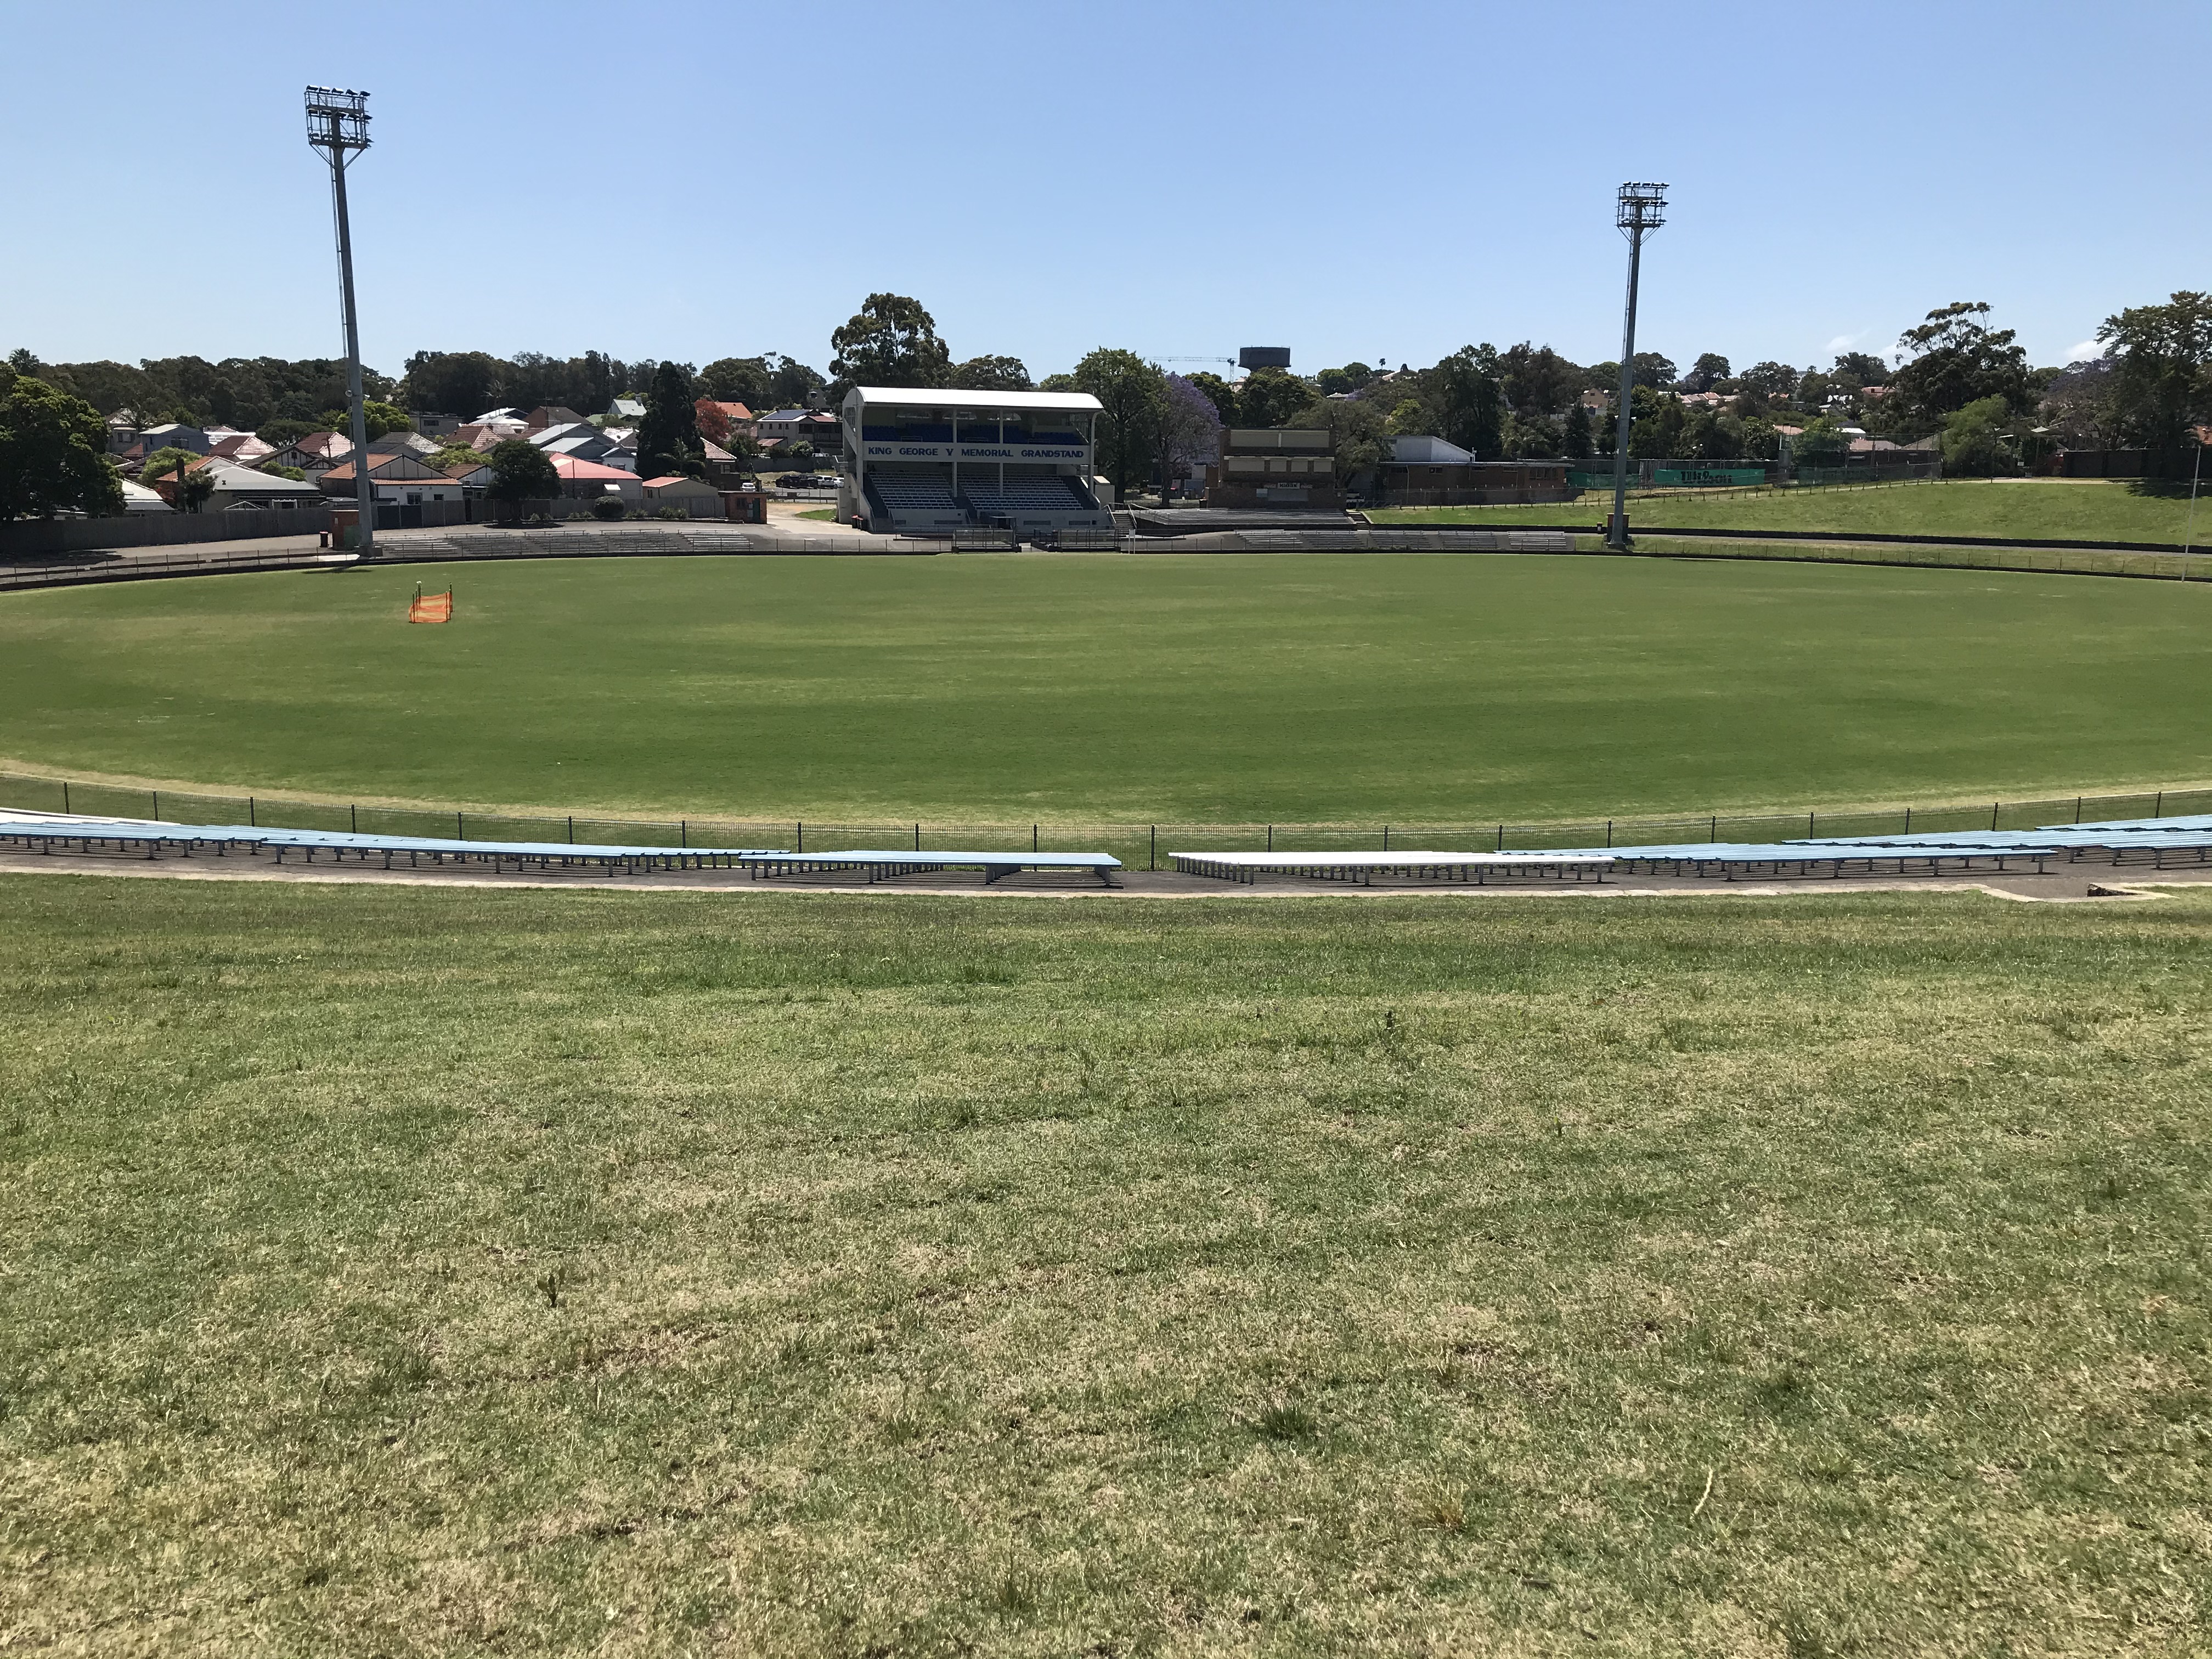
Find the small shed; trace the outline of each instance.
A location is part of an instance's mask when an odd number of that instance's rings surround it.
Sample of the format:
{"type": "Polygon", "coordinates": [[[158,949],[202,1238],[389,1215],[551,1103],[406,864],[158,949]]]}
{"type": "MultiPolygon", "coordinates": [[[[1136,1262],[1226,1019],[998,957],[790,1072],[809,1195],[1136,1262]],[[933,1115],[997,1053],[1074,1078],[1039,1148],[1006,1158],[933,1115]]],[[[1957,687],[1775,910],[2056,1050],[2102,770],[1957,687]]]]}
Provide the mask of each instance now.
{"type": "Polygon", "coordinates": [[[645,503],[649,510],[672,507],[692,519],[721,520],[726,515],[722,493],[701,480],[673,475],[645,481],[642,486],[645,503]]]}

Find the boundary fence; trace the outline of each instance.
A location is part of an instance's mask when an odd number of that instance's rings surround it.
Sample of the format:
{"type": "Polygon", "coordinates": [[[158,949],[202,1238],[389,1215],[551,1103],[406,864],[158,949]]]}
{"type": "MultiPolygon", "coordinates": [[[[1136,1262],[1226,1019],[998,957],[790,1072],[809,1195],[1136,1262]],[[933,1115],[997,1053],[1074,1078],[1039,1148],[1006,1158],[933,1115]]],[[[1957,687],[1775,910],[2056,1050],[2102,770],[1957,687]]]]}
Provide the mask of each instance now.
{"type": "Polygon", "coordinates": [[[832,821],[711,817],[656,820],[306,801],[282,797],[157,790],[33,774],[0,772],[0,807],[115,817],[422,836],[678,848],[752,847],[813,852],[873,849],[1109,852],[1133,869],[1159,869],[1171,852],[1424,850],[1462,852],[1537,850],[1725,842],[1760,843],[1811,837],[1967,830],[2030,830],[2050,824],[2212,812],[2212,786],[1941,805],[1741,814],[1638,815],[1538,823],[1488,821],[1336,823],[1018,823],[913,820],[832,821]]]}

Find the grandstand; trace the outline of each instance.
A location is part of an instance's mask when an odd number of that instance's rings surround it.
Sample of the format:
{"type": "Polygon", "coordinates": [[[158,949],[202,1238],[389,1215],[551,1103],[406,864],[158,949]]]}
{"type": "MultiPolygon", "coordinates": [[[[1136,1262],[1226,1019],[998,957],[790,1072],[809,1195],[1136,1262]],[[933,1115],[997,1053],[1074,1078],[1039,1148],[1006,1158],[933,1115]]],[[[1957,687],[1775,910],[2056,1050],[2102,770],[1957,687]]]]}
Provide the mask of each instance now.
{"type": "Polygon", "coordinates": [[[1113,520],[1091,489],[1099,403],[1086,394],[861,387],[848,392],[842,408],[843,450],[839,514],[880,532],[933,533],[978,526],[1003,527],[1024,535],[1076,529],[1111,531],[1113,520]]]}

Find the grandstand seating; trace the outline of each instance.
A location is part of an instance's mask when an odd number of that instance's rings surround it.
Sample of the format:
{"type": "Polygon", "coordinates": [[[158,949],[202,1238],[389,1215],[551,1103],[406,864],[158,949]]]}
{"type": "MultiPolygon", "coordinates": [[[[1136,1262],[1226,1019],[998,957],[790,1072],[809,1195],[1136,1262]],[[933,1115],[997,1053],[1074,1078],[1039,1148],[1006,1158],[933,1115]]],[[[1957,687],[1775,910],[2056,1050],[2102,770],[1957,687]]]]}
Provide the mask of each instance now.
{"type": "Polygon", "coordinates": [[[934,475],[900,474],[878,470],[867,474],[868,487],[879,499],[884,507],[893,512],[930,512],[957,513],[962,509],[953,495],[948,480],[934,475]]]}
{"type": "Polygon", "coordinates": [[[1071,480],[1058,477],[1008,478],[1002,488],[995,478],[985,481],[963,480],[961,493],[970,511],[981,518],[1000,517],[1020,513],[1065,513],[1092,510],[1092,503],[1084,499],[1071,480]]]}

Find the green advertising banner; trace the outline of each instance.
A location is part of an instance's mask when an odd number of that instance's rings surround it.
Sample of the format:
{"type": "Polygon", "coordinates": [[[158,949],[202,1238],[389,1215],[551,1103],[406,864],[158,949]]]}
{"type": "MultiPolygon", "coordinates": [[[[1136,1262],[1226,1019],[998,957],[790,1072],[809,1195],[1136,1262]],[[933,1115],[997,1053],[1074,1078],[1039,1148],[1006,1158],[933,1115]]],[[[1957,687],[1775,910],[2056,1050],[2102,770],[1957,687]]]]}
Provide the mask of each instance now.
{"type": "Polygon", "coordinates": [[[1656,468],[1653,472],[1653,483],[1662,487],[1740,487],[1760,485],[1767,480],[1764,468],[1656,468]]]}

